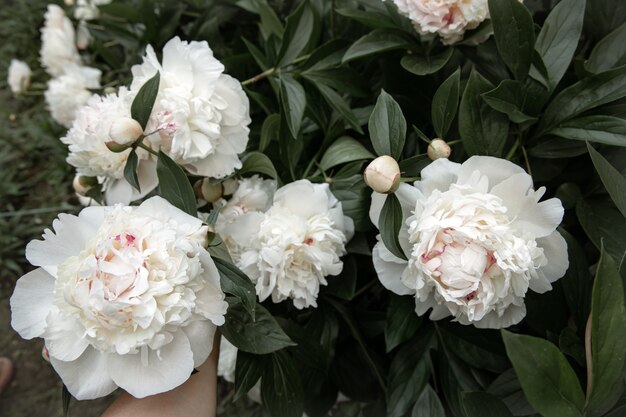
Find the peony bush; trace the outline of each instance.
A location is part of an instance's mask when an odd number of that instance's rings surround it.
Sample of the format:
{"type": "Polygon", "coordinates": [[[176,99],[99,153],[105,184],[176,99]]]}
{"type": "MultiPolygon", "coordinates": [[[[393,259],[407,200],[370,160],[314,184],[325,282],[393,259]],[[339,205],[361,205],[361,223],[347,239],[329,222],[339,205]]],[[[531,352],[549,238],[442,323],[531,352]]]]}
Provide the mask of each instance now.
{"type": "Polygon", "coordinates": [[[98,1],[49,5],[43,17],[39,58],[43,71],[33,70],[17,56],[8,66],[8,85],[18,101],[28,94],[42,94],[52,119],[68,130],[58,138],[67,148],[67,162],[77,173],[71,186],[84,206],[77,215],[61,213],[41,239],[27,244],[26,259],[37,268],[18,279],[11,301],[12,326],[24,339],[42,338],[51,363],[68,393],[79,400],[102,397],[120,388],[138,399],[178,388],[219,347],[218,372],[237,399],[247,394],[273,416],[361,415],[366,416],[620,416],[626,413],[625,375],[626,127],[624,104],[626,93],[626,6],[607,0],[518,1],[509,0],[165,1],[98,1]]]}

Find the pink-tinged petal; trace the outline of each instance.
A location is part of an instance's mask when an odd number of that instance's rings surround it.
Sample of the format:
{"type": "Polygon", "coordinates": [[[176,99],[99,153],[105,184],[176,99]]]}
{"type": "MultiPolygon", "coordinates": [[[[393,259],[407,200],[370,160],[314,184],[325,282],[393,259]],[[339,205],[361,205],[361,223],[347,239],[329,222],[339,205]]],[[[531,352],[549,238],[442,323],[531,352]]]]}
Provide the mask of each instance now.
{"type": "Polygon", "coordinates": [[[498,184],[510,177],[517,174],[525,173],[525,171],[519,166],[507,160],[488,156],[472,156],[462,164],[458,173],[458,178],[470,178],[475,171],[478,171],[489,179],[489,188],[493,188],[498,184]]]}
{"type": "Polygon", "coordinates": [[[372,260],[379,279],[383,286],[389,290],[399,295],[412,294],[414,291],[405,286],[401,280],[402,273],[406,269],[407,265],[406,261],[393,257],[380,241],[374,247],[372,251],[372,260]],[[384,259],[391,259],[391,257],[396,259],[393,261],[389,261],[384,259]]]}
{"type": "Polygon", "coordinates": [[[158,352],[145,347],[143,353],[120,355],[109,355],[108,367],[111,378],[120,387],[136,398],[142,398],[171,390],[179,386],[189,378],[194,367],[194,361],[189,340],[183,331],[179,330],[174,336],[173,341],[162,347],[158,352]]]}
{"type": "Polygon", "coordinates": [[[46,327],[46,319],[48,315],[53,307],[53,291],[55,278],[41,268],[39,268],[21,277],[17,282],[12,296],[10,300],[11,312],[11,325],[20,335],[23,339],[30,339],[41,336],[44,332],[46,327]]]}
{"type": "Polygon", "coordinates": [[[88,400],[103,397],[114,391],[117,387],[109,375],[108,366],[109,362],[108,360],[109,354],[88,347],[80,357],[73,361],[61,361],[51,356],[50,359],[52,365],[61,378],[71,394],[78,400],[88,400]]]}
{"type": "Polygon", "coordinates": [[[189,340],[191,349],[193,354],[194,366],[196,368],[203,364],[206,361],[212,350],[214,337],[216,330],[216,326],[209,321],[195,321],[182,329],[189,340]]]}

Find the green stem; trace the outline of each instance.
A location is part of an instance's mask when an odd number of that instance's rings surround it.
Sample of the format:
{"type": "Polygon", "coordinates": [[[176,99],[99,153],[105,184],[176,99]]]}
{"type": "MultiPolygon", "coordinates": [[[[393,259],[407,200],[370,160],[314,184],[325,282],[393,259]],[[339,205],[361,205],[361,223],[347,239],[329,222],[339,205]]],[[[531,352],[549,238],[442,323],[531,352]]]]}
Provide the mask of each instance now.
{"type": "Polygon", "coordinates": [[[510,150],[506,156],[506,159],[509,160],[514,156],[520,144],[519,140],[515,142],[513,146],[510,150]]]}
{"type": "MultiPolygon", "coordinates": [[[[251,84],[266,78],[280,71],[281,67],[273,67],[267,70],[266,70],[259,74],[255,75],[255,76],[241,82],[241,85],[244,86],[251,84]]],[[[307,54],[293,60],[290,64],[285,66],[294,65],[303,61],[309,58],[311,54],[307,54]]]]}
{"type": "Polygon", "coordinates": [[[137,147],[138,147],[145,150],[153,155],[158,156],[158,153],[156,152],[152,149],[140,142],[138,144],[137,142],[137,147]]]}

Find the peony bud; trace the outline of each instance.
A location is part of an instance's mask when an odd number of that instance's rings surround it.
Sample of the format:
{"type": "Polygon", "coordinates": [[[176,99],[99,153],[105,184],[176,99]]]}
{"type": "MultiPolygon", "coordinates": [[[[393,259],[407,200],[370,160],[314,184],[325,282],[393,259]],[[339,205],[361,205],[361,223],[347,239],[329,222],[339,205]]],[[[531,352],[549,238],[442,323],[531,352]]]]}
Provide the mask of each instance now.
{"type": "Polygon", "coordinates": [[[85,196],[90,189],[97,184],[97,180],[95,177],[91,177],[79,175],[76,175],[73,181],[73,186],[74,190],[77,194],[81,196],[85,196]]]}
{"type": "Polygon", "coordinates": [[[431,160],[435,160],[441,158],[448,158],[451,153],[451,149],[449,145],[443,140],[438,138],[432,140],[429,145],[427,149],[427,155],[431,160]]]}
{"type": "MultiPolygon", "coordinates": [[[[133,143],[143,134],[143,130],[140,124],[135,119],[124,117],[114,121],[111,126],[109,131],[109,135],[113,143],[126,147],[124,149],[128,147],[133,143]]],[[[109,147],[108,142],[106,147],[109,147]]]]}
{"type": "Polygon", "coordinates": [[[210,203],[214,203],[222,197],[223,193],[223,188],[221,183],[211,182],[209,178],[205,178],[195,183],[194,189],[195,187],[196,196],[210,203]]]}
{"type": "Polygon", "coordinates": [[[396,160],[389,156],[384,155],[377,158],[368,165],[364,172],[364,179],[367,185],[377,192],[386,194],[395,192],[398,188],[400,183],[400,169],[396,160]]]}

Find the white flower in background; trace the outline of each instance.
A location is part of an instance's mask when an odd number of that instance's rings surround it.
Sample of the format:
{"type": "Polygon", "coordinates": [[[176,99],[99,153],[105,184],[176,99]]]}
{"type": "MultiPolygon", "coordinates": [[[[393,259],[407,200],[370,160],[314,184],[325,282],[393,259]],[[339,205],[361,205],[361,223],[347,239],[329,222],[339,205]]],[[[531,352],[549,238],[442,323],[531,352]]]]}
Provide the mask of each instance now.
{"type": "MultiPolygon", "coordinates": [[[[396,294],[411,294],[416,297],[416,314],[422,315],[432,308],[430,319],[437,320],[452,314],[461,324],[471,324],[481,328],[503,328],[520,322],[526,314],[524,297],[528,289],[541,293],[552,289],[551,283],[562,277],[568,266],[566,242],[556,229],[563,217],[563,207],[557,198],[539,202],[545,191],[543,187],[535,192],[531,177],[520,167],[506,160],[490,157],[473,156],[461,165],[445,159],[438,159],[422,170],[421,179],[412,186],[403,183],[396,193],[402,207],[404,221],[398,237],[407,261],[394,256],[379,239],[373,250],[373,261],[381,283],[396,294]]],[[[377,224],[386,195],[373,193],[370,216],[373,223],[377,224]]]]}
{"type": "Polygon", "coordinates": [[[224,378],[227,382],[234,383],[235,381],[235,374],[237,355],[238,349],[223,336],[222,335],[220,342],[220,347],[217,371],[217,375],[224,378]]]}
{"type": "Polygon", "coordinates": [[[77,20],[86,21],[93,20],[98,18],[100,14],[98,6],[103,5],[110,4],[113,0],[77,0],[75,5],[74,12],[74,16],[77,20]]]}
{"type": "Polygon", "coordinates": [[[81,60],[75,45],[75,33],[71,21],[66,16],[63,10],[58,5],[49,4],[45,16],[45,23],[41,30],[41,37],[42,45],[40,53],[40,57],[42,64],[46,70],[51,76],[56,77],[63,75],[66,71],[66,67],[71,64],[81,64],[81,60]]]}
{"type": "Polygon", "coordinates": [[[7,82],[13,94],[17,95],[27,90],[30,84],[30,80],[32,72],[29,66],[24,62],[20,60],[12,59],[8,69],[8,73],[7,82]]]}
{"type": "Polygon", "coordinates": [[[218,219],[218,224],[224,224],[243,214],[250,212],[265,212],[271,207],[274,194],[276,191],[276,182],[273,180],[267,180],[257,175],[237,181],[237,189],[232,193],[232,197],[228,201],[222,200],[223,204],[218,219]]]}
{"type": "Polygon", "coordinates": [[[479,26],[481,22],[489,18],[488,0],[393,0],[400,12],[410,19],[418,33],[422,35],[438,35],[444,44],[452,44],[461,40],[465,32],[479,26]]]}
{"type": "Polygon", "coordinates": [[[110,135],[112,126],[121,120],[128,120],[134,95],[124,88],[120,88],[119,93],[102,96],[95,95],[91,97],[86,105],[78,110],[75,121],[66,135],[60,140],[69,146],[68,163],[76,168],[78,174],[90,177],[99,177],[103,183],[103,189],[107,204],[121,203],[125,204],[143,197],[158,185],[158,181],[156,173],[156,162],[151,154],[139,148],[136,150],[138,157],[137,171],[141,192],[133,188],[124,178],[124,168],[131,149],[116,153],[109,150],[106,144],[112,140],[110,135]]]}
{"type": "MultiPolygon", "coordinates": [[[[271,296],[273,302],[278,302],[291,298],[296,308],[315,306],[320,285],[327,285],[326,276],[337,275],[342,271],[343,263],[339,258],[346,253],[345,245],[352,235],[354,230],[352,220],[343,214],[341,204],[330,192],[328,184],[313,184],[307,180],[300,180],[278,189],[274,195],[273,203],[267,211],[249,211],[236,216],[225,226],[217,229],[227,246],[235,263],[248,275],[255,284],[257,294],[262,301],[271,296]]],[[[258,202],[263,199],[253,199],[258,202]]]]}
{"type": "Polygon", "coordinates": [[[238,154],[245,150],[248,140],[250,118],[249,113],[249,102],[239,82],[235,79],[223,73],[224,67],[214,56],[206,42],[183,42],[177,37],[171,40],[164,46],[162,63],[160,64],[152,47],[148,46],[143,64],[134,66],[132,70],[134,78],[130,89],[136,91],[159,70],[160,74],[160,86],[151,119],[146,130],[150,132],[160,129],[157,134],[150,136],[155,148],[159,147],[177,162],[182,165],[192,174],[214,178],[223,178],[242,166],[238,154]]]}
{"type": "Polygon", "coordinates": [[[91,399],[107,395],[119,386],[138,398],[171,390],[187,380],[194,368],[202,364],[210,354],[215,327],[223,324],[227,306],[219,281],[219,273],[205,248],[207,229],[199,219],[188,215],[159,197],[154,197],[135,207],[91,207],[83,209],[78,216],[63,214],[53,223],[54,231],[46,230],[43,241],[33,241],[27,246],[26,255],[31,264],[42,267],[19,278],[11,300],[12,326],[23,338],[43,337],[51,362],[74,397],[78,399],[91,399]]]}
{"type": "Polygon", "coordinates": [[[96,89],[100,88],[100,78],[101,74],[100,70],[93,68],[71,64],[65,69],[66,73],[57,78],[49,80],[47,89],[44,94],[46,103],[53,119],[67,128],[71,127],[76,115],[77,110],[85,104],[93,94],[89,89],[96,89]]]}

